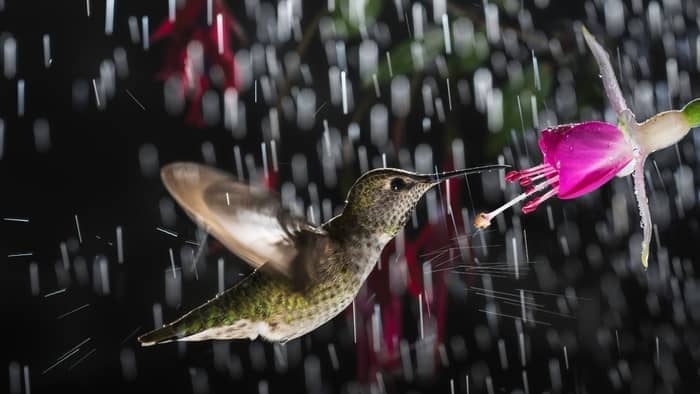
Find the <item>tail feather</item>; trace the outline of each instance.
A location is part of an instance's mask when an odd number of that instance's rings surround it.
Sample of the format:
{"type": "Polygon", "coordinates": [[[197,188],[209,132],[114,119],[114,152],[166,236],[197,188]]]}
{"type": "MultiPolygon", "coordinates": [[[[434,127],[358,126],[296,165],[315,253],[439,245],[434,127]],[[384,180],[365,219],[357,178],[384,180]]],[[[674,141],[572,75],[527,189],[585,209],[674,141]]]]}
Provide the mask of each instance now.
{"type": "MultiPolygon", "coordinates": [[[[239,312],[238,297],[233,297],[220,295],[187,313],[169,324],[138,337],[138,341],[144,346],[148,346],[175,341],[201,341],[215,339],[231,339],[248,338],[253,339],[261,334],[265,335],[269,329],[269,325],[260,319],[252,319],[248,316],[239,312]]],[[[237,285],[227,290],[225,294],[236,291],[237,285]]],[[[242,309],[251,309],[249,304],[242,309]]],[[[246,300],[250,305],[254,301],[246,300]]]]}
{"type": "Polygon", "coordinates": [[[178,339],[180,336],[172,325],[167,325],[163,327],[149,332],[138,337],[138,341],[140,342],[142,346],[150,346],[162,343],[170,342],[178,339]]]}
{"type": "Polygon", "coordinates": [[[226,325],[207,327],[202,327],[188,330],[178,325],[177,321],[165,326],[142,335],[138,339],[142,346],[149,346],[176,341],[202,341],[216,339],[223,340],[238,339],[242,339],[246,338],[252,340],[262,334],[262,335],[271,340],[281,340],[269,335],[269,324],[262,322],[252,322],[246,319],[241,319],[230,325],[226,325]]]}

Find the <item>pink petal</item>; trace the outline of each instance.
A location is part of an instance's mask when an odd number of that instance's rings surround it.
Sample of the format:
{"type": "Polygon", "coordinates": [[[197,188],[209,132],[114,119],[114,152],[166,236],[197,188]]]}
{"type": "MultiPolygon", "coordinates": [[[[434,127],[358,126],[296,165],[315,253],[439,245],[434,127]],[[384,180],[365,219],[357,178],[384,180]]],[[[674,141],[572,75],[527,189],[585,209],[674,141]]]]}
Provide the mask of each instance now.
{"type": "Polygon", "coordinates": [[[623,133],[614,125],[596,121],[564,125],[542,131],[539,145],[544,157],[544,161],[559,171],[559,190],[557,196],[562,199],[573,199],[596,189],[611,179],[627,165],[633,158],[633,146],[626,141],[623,133]]]}

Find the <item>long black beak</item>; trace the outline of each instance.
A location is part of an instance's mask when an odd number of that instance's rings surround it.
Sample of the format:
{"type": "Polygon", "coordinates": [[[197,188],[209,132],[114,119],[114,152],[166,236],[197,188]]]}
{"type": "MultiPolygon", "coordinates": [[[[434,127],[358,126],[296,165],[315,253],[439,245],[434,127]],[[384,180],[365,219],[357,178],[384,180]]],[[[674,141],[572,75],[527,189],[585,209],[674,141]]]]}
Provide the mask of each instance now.
{"type": "Polygon", "coordinates": [[[490,165],[475,167],[470,168],[439,173],[429,174],[422,174],[418,176],[421,181],[433,183],[437,183],[445,180],[451,178],[490,171],[497,170],[511,167],[507,165],[495,164],[497,165],[490,165]]]}

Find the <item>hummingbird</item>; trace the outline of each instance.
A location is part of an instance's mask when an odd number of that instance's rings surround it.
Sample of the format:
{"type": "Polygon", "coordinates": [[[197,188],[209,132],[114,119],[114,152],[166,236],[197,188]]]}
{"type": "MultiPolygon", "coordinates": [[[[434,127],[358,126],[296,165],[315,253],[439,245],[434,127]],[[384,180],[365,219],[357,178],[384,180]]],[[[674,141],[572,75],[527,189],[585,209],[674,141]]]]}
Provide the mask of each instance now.
{"type": "Polygon", "coordinates": [[[491,165],[434,174],[421,174],[393,168],[374,169],[363,174],[350,189],[342,212],[320,226],[315,226],[284,208],[280,200],[274,193],[239,182],[225,172],[196,163],[178,162],[162,167],[161,178],[169,193],[194,221],[231,251],[253,267],[254,271],[232,287],[172,322],[139,337],[138,341],[144,346],[174,341],[193,341],[255,338],[260,337],[272,342],[285,342],[301,336],[326,323],[350,305],[379,258],[383,248],[403,228],[421,197],[430,189],[447,179],[506,167],[502,165],[491,165]]]}

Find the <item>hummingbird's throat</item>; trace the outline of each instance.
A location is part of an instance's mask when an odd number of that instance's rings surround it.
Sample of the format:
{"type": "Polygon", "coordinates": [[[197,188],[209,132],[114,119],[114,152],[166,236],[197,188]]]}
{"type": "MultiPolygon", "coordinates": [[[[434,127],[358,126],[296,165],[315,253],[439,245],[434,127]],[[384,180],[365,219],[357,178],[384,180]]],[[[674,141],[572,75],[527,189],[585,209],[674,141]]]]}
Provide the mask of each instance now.
{"type": "Polygon", "coordinates": [[[401,229],[403,227],[402,226],[398,226],[393,226],[387,227],[383,233],[391,238],[395,237],[401,229]]]}
{"type": "Polygon", "coordinates": [[[413,213],[413,209],[406,212],[400,219],[398,222],[389,224],[385,229],[384,233],[392,238],[396,236],[403,228],[406,224],[413,213]]]}

